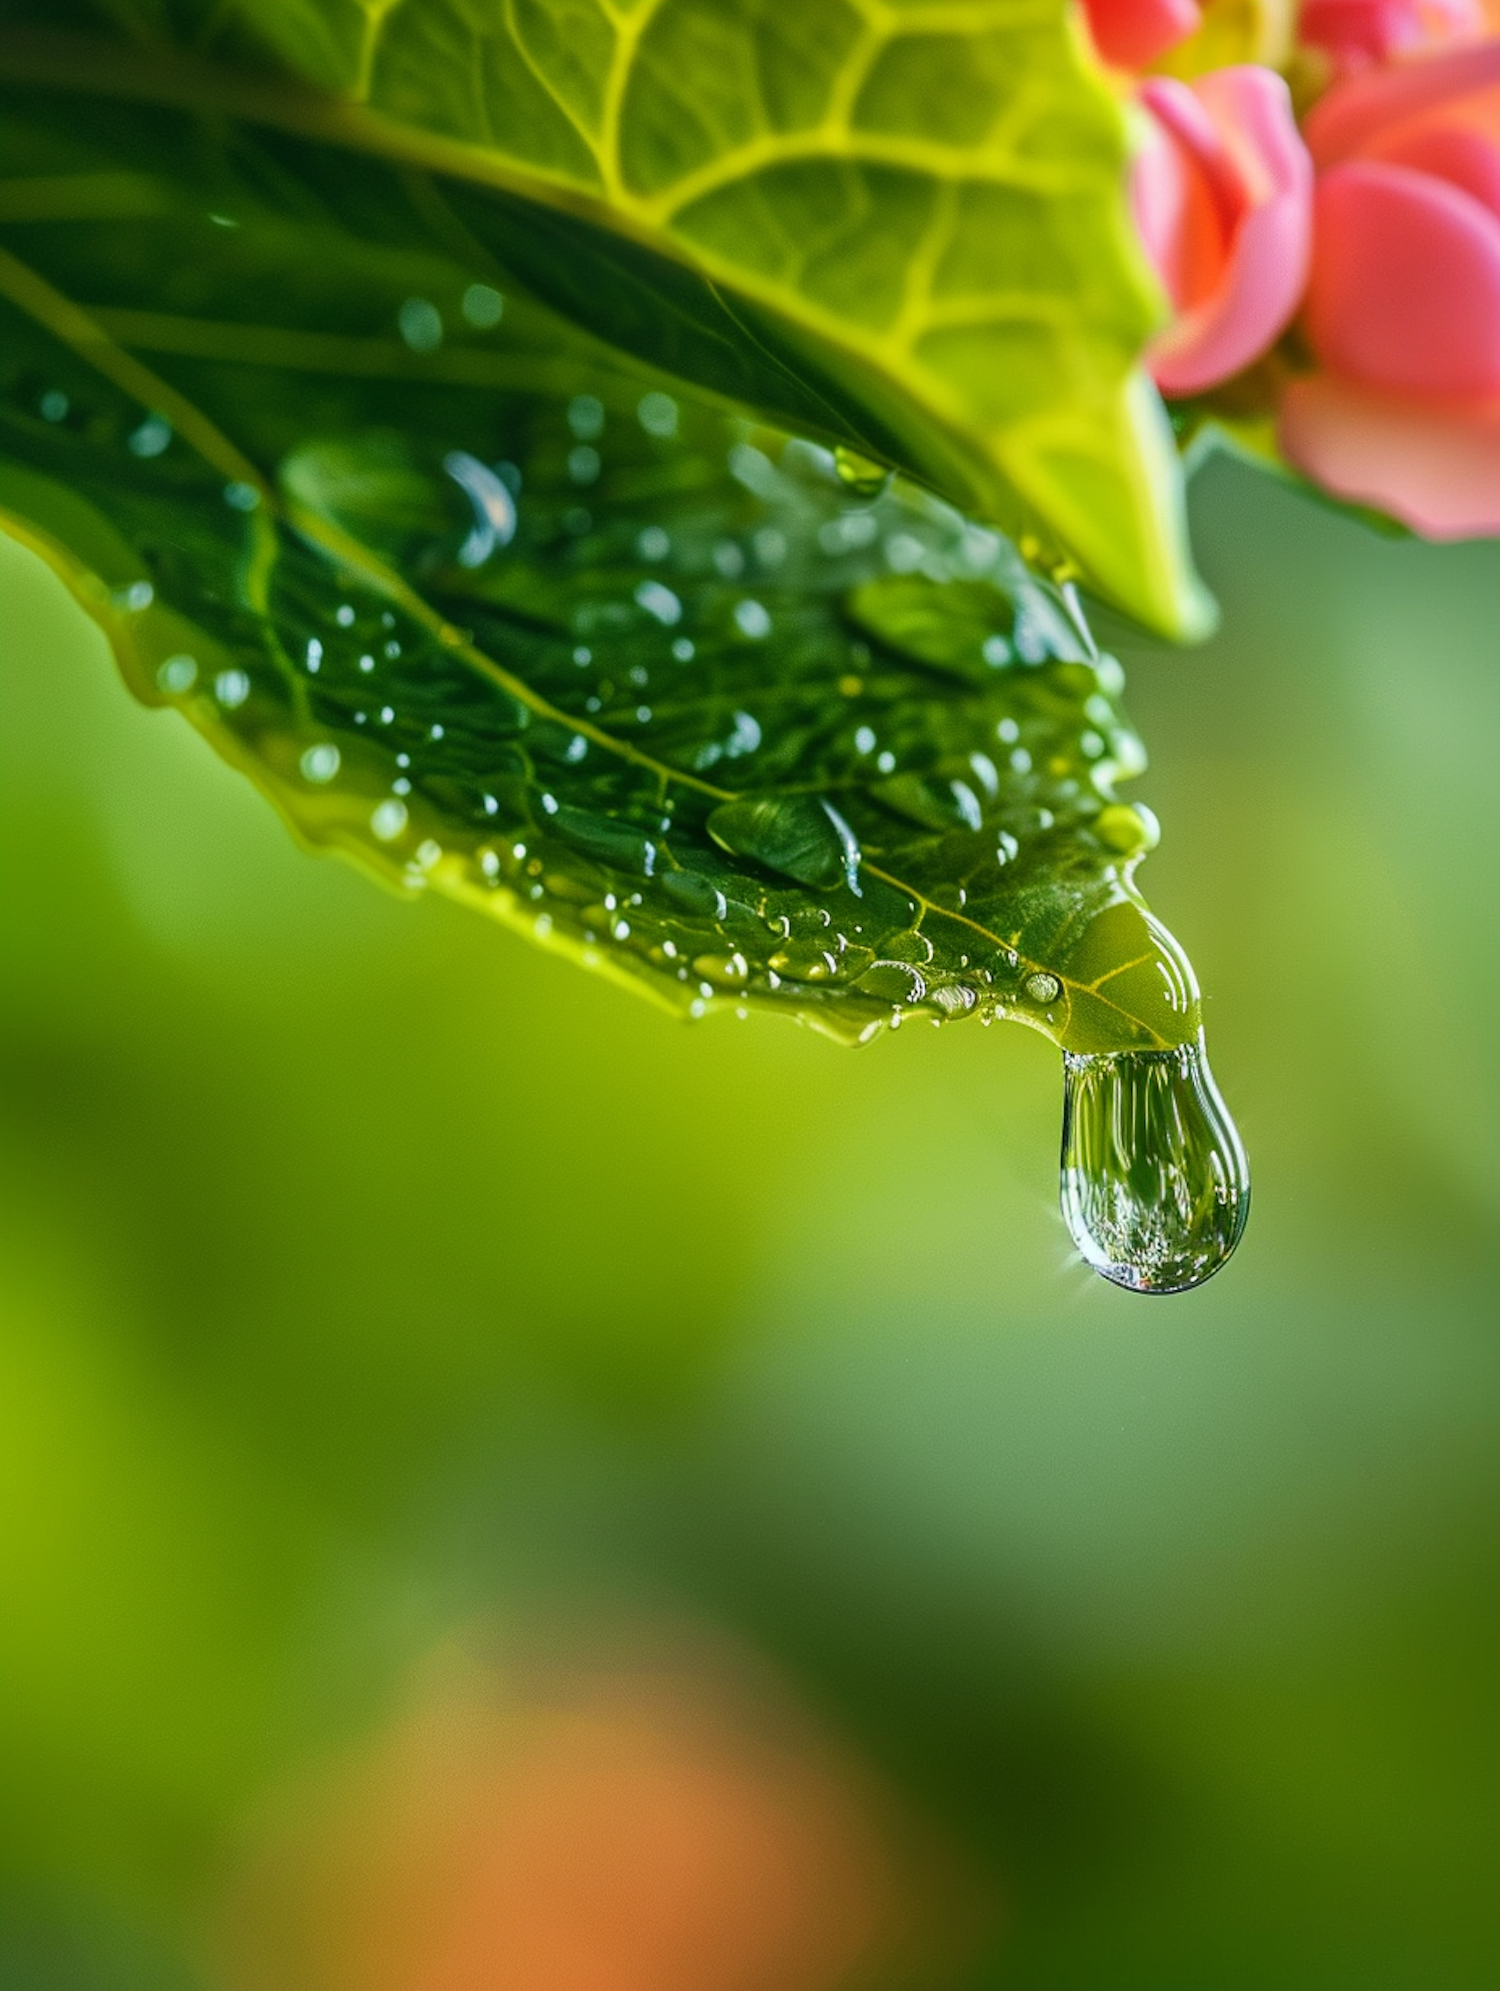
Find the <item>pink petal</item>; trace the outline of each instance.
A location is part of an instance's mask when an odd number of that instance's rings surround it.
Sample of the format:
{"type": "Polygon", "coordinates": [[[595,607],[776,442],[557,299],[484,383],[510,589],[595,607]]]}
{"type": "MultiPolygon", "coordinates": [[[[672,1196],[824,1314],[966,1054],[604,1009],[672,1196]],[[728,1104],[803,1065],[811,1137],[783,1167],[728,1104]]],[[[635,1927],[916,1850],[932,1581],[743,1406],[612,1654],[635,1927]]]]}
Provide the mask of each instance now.
{"type": "Polygon", "coordinates": [[[1304,135],[1315,164],[1322,169],[1348,159],[1398,125],[1423,112],[1478,91],[1500,79],[1500,39],[1494,38],[1444,54],[1426,56],[1337,83],[1316,103],[1304,123],[1304,135]]]}
{"type": "Polygon", "coordinates": [[[1197,0],[1083,0],[1094,44],[1103,60],[1117,68],[1140,69],[1195,31],[1202,21],[1197,0]]]}
{"type": "Polygon", "coordinates": [[[1174,78],[1151,78],[1141,85],[1137,96],[1149,113],[1146,139],[1133,163],[1130,190],[1133,213],[1142,242],[1178,313],[1216,292],[1222,282],[1229,249],[1243,209],[1243,194],[1229,154],[1206,109],[1188,85],[1174,78]]]}
{"type": "Polygon", "coordinates": [[[1383,62],[1398,50],[1419,45],[1424,38],[1415,0],[1307,0],[1297,19],[1297,37],[1300,42],[1327,51],[1342,63],[1359,57],[1370,63],[1383,62]]]}
{"type": "Polygon", "coordinates": [[[1500,394],[1500,221],[1469,195],[1446,181],[1384,162],[1359,162],[1334,168],[1319,181],[1315,206],[1315,252],[1306,319],[1311,344],[1328,369],[1369,386],[1409,393],[1455,396],[1500,394]]]}
{"type": "Polygon", "coordinates": [[[1482,38],[1485,31],[1484,15],[1477,0],[1306,0],[1297,19],[1297,38],[1301,43],[1326,50],[1340,69],[1354,69],[1387,62],[1394,54],[1438,43],[1482,38]]]}
{"type": "Polygon", "coordinates": [[[1185,311],[1152,346],[1147,362],[1160,390],[1173,396],[1194,393],[1238,372],[1270,345],[1292,318],[1305,286],[1310,249],[1312,168],[1296,128],[1286,82],[1268,69],[1246,65],[1213,72],[1197,81],[1194,92],[1208,114],[1238,185],[1238,221],[1231,235],[1221,280],[1211,293],[1185,311]]]}
{"type": "Polygon", "coordinates": [[[1283,398],[1278,439],[1287,458],[1311,479],[1343,498],[1377,507],[1429,539],[1448,540],[1500,534],[1500,400],[1465,408],[1427,406],[1383,395],[1324,374],[1292,384],[1283,398]]]}
{"type": "Polygon", "coordinates": [[[1445,180],[1463,190],[1500,218],[1500,145],[1480,130],[1460,123],[1444,123],[1420,126],[1379,149],[1378,158],[1445,180]]]}

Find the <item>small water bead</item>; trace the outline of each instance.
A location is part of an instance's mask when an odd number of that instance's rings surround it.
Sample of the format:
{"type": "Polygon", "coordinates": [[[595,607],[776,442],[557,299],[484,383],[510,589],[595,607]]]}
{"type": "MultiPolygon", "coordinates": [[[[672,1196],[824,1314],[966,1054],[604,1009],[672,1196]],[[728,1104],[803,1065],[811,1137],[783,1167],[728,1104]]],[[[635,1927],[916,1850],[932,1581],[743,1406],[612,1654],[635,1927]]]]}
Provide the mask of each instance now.
{"type": "Polygon", "coordinates": [[[671,646],[671,655],[679,662],[691,661],[695,654],[695,646],[691,639],[685,637],[681,637],[674,640],[671,646]]]}
{"type": "Polygon", "coordinates": [[[45,421],[55,423],[63,422],[68,414],[71,404],[68,396],[59,389],[51,389],[42,395],[39,402],[39,411],[45,421]]]}
{"type": "Polygon", "coordinates": [[[505,311],[503,294],[491,286],[478,282],[468,285],[462,296],[460,307],[461,313],[467,323],[477,329],[488,330],[499,324],[505,311]]]}
{"type": "Polygon", "coordinates": [[[404,803],[398,800],[386,800],[377,805],[370,818],[371,831],[379,841],[391,842],[399,838],[406,828],[408,820],[408,810],[404,803]]]}
{"type": "Polygon", "coordinates": [[[1131,805],[1115,803],[1104,807],[1094,820],[1093,827],[1096,834],[1106,847],[1123,855],[1143,854],[1155,848],[1160,840],[1161,833],[1158,818],[1146,805],[1138,803],[1131,805]]]}
{"type": "Polygon", "coordinates": [[[301,755],[299,765],[305,779],[316,784],[327,784],[338,774],[341,758],[339,749],[335,744],[325,742],[311,745],[301,755]]]}
{"type": "MultiPolygon", "coordinates": [[[[582,485],[593,483],[600,476],[602,461],[599,451],[590,444],[579,444],[569,452],[567,460],[568,473],[573,482],[582,485]]],[[[587,530],[586,524],[582,529],[587,530]]]]}
{"type": "Polygon", "coordinates": [[[640,582],[633,593],[637,604],[664,626],[674,626],[682,617],[682,603],[674,591],[659,581],[653,579],[640,582]]]}
{"type": "Polygon", "coordinates": [[[251,682],[247,673],[237,667],[219,673],[214,679],[214,696],[223,709],[234,710],[243,705],[250,695],[251,682]]]}
{"type": "Polygon", "coordinates": [[[151,414],[127,437],[127,447],[134,456],[143,459],[152,459],[162,454],[172,441],[173,431],[170,423],[163,417],[157,414],[151,414]]]}
{"type": "Polygon", "coordinates": [[[486,465],[465,451],[451,451],[443,459],[443,469],[465,492],[473,509],[474,521],[457,554],[458,563],[467,569],[478,568],[499,548],[509,544],[517,529],[517,512],[514,497],[506,484],[486,465]]]}
{"type": "Polygon", "coordinates": [[[399,308],[397,315],[397,326],[402,339],[413,352],[424,355],[433,352],[442,344],[444,333],[442,317],[436,306],[427,299],[413,296],[406,299],[399,308]]]}
{"type": "Polygon", "coordinates": [[[660,391],[652,391],[643,396],[637,407],[637,418],[642,428],[649,434],[661,439],[671,438],[677,432],[679,416],[678,403],[669,395],[660,391]]]}
{"type": "Polygon", "coordinates": [[[666,531],[659,526],[652,525],[642,529],[636,538],[636,550],[642,559],[654,561],[666,558],[671,551],[671,541],[666,531]]]}
{"type": "Polygon", "coordinates": [[[606,412],[601,400],[590,394],[578,394],[570,400],[566,413],[567,424],[574,437],[583,442],[592,442],[601,435],[605,424],[606,412]]]}
{"type": "Polygon", "coordinates": [[[737,603],[733,612],[735,623],[743,635],[752,640],[761,640],[770,634],[772,624],[770,614],[760,602],[748,598],[737,603]]]}
{"type": "Polygon", "coordinates": [[[830,950],[805,941],[794,943],[772,955],[769,966],[779,975],[803,982],[820,982],[835,979],[839,972],[838,956],[830,950]]]}
{"type": "Polygon", "coordinates": [[[833,458],[834,469],[840,483],[854,496],[867,500],[874,500],[884,492],[891,482],[892,473],[889,467],[846,446],[840,445],[834,449],[833,458]]]}
{"type": "Polygon", "coordinates": [[[1057,976],[1045,971],[1039,971],[1027,976],[1023,985],[1026,995],[1033,1001],[1043,1006],[1055,1003],[1061,992],[1061,984],[1057,976]]]}
{"type": "Polygon", "coordinates": [[[115,590],[111,593],[110,600],[112,606],[126,613],[138,613],[149,607],[154,599],[154,589],[150,582],[141,580],[115,590]]]}
{"type": "Polygon", "coordinates": [[[1170,1294],[1198,1287],[1228,1260],[1244,1231],[1250,1196],[1249,1169],[1237,1132],[1214,1083],[1201,1034],[1197,1041],[1168,1051],[1064,1056],[1065,1084],[1060,1190],[1061,1212],[1084,1260],[1110,1282],[1135,1291],[1170,1294]]]}
{"type": "Polygon", "coordinates": [[[191,655],[180,653],[165,660],[157,670],[157,685],[168,694],[180,695],[190,690],[198,676],[198,664],[191,655]]]}
{"type": "Polygon", "coordinates": [[[233,509],[246,514],[255,511],[261,502],[260,493],[252,484],[241,480],[234,480],[225,485],[223,495],[225,502],[233,509]]]}

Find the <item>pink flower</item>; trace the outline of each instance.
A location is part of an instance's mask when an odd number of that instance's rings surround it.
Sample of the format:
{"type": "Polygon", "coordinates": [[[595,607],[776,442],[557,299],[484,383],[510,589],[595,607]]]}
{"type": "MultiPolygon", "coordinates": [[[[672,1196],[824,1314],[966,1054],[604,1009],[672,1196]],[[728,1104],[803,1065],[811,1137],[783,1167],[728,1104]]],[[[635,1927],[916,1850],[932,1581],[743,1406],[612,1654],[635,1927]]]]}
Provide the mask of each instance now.
{"type": "Polygon", "coordinates": [[[1336,74],[1343,75],[1386,63],[1394,56],[1444,44],[1481,39],[1485,32],[1485,17],[1478,0],[1305,0],[1296,29],[1300,43],[1322,50],[1330,58],[1336,74]]]}
{"type": "Polygon", "coordinates": [[[1430,538],[1456,538],[1500,531],[1500,42],[1490,42],[1351,78],[1325,94],[1307,120],[1307,140],[1319,172],[1314,207],[1315,250],[1303,326],[1323,371],[1288,388],[1282,404],[1279,440],[1287,457],[1315,480],[1345,497],[1376,505],[1430,538]]]}
{"type": "Polygon", "coordinates": [[[1143,68],[1200,27],[1201,15],[1197,0],[1084,0],[1085,11],[1094,44],[1103,60],[1116,68],[1135,70],[1143,68]]]}
{"type": "Polygon", "coordinates": [[[1201,391],[1239,372],[1269,346],[1290,321],[1302,296],[1309,259],[1312,171],[1283,78],[1268,69],[1247,64],[1214,71],[1189,84],[1164,76],[1142,82],[1138,94],[1152,127],[1134,168],[1131,199],[1142,240],[1178,315],[1147,353],[1148,368],[1164,394],[1181,396],[1201,391]]]}

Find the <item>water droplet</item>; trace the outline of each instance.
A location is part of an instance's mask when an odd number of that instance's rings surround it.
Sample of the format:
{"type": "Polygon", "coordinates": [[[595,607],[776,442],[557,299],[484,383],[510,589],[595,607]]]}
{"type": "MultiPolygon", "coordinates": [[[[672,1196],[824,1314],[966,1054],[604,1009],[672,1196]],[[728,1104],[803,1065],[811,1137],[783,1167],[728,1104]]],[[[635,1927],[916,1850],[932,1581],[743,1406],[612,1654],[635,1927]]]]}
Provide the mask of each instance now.
{"type": "Polygon", "coordinates": [[[664,626],[673,626],[681,619],[682,603],[674,591],[657,580],[651,579],[642,582],[636,587],[634,597],[637,603],[664,626]]]}
{"type": "Polygon", "coordinates": [[[157,414],[151,414],[127,437],[127,446],[131,453],[139,458],[150,459],[162,454],[170,444],[173,434],[172,426],[165,418],[157,414]]]}
{"type": "Polygon", "coordinates": [[[246,672],[237,668],[219,672],[214,681],[214,695],[220,706],[227,710],[233,710],[243,705],[250,695],[251,681],[246,672]]]}
{"type": "Polygon", "coordinates": [[[735,622],[741,633],[752,640],[762,640],[769,634],[772,626],[770,614],[760,602],[745,598],[736,604],[733,613],[735,622]]]}
{"type": "Polygon", "coordinates": [[[250,483],[234,479],[224,487],[223,496],[226,503],[233,509],[247,514],[257,509],[261,501],[259,491],[250,483]]]}
{"type": "Polygon", "coordinates": [[[859,979],[858,988],[873,997],[896,1004],[911,1004],[921,1001],[927,993],[925,978],[913,964],[890,960],[876,960],[859,979]]]}
{"type": "Polygon", "coordinates": [[[573,482],[584,486],[596,481],[601,471],[602,461],[599,451],[590,444],[579,444],[569,452],[567,460],[568,473],[573,482]]]}
{"type": "Polygon", "coordinates": [[[319,671],[323,655],[323,646],[320,640],[312,637],[308,642],[306,648],[306,668],[310,674],[315,674],[319,671]]]}
{"type": "Polygon", "coordinates": [[[712,550],[712,561],[717,572],[727,579],[734,579],[743,572],[745,561],[743,551],[734,541],[725,539],[718,542],[712,550]]]}
{"type": "Polygon", "coordinates": [[[1023,985],[1026,994],[1032,1001],[1045,1006],[1056,1001],[1061,991],[1061,984],[1057,976],[1045,971],[1038,971],[1027,976],[1023,985]]]}
{"type": "Polygon", "coordinates": [[[324,784],[332,780],[339,770],[341,756],[338,747],[331,743],[318,743],[307,748],[300,757],[300,768],[304,778],[313,783],[324,784]]]}
{"type": "Polygon", "coordinates": [[[157,671],[157,685],[168,694],[182,694],[190,689],[196,680],[198,669],[197,662],[191,655],[181,653],[165,660],[157,671]]]}
{"type": "Polygon", "coordinates": [[[834,449],[834,468],[840,483],[855,496],[863,499],[874,500],[882,494],[890,483],[892,474],[890,468],[842,444],[834,449]]]}
{"type": "Polygon", "coordinates": [[[1142,854],[1156,847],[1160,840],[1160,825],[1153,812],[1144,805],[1110,804],[1100,811],[1093,824],[1095,833],[1108,849],[1126,855],[1142,854]]]}
{"type": "Polygon", "coordinates": [[[154,590],[150,582],[142,580],[112,591],[110,598],[111,605],[127,613],[138,613],[150,606],[154,598],[154,590]]]}
{"type": "Polygon", "coordinates": [[[669,395],[659,391],[652,391],[643,396],[637,407],[637,417],[642,427],[648,433],[662,439],[673,437],[677,432],[679,412],[677,404],[669,395]]]}
{"type": "Polygon", "coordinates": [[[488,330],[497,325],[503,316],[504,300],[502,293],[487,284],[473,283],[463,293],[460,309],[465,321],[477,329],[488,330]]]}
{"type": "Polygon", "coordinates": [[[747,981],[749,970],[744,955],[737,951],[727,954],[705,954],[695,957],[692,963],[692,972],[711,985],[738,986],[747,981]]]}
{"type": "Polygon", "coordinates": [[[377,805],[370,818],[370,827],[376,838],[384,842],[392,842],[402,834],[408,823],[408,811],[404,803],[398,800],[386,800],[377,805]]]}
{"type": "Polygon", "coordinates": [[[992,667],[999,668],[1008,665],[1012,660],[1013,652],[1007,639],[999,635],[992,635],[982,643],[981,652],[985,662],[992,667]]]}
{"type": "Polygon", "coordinates": [[[418,297],[408,297],[400,306],[397,316],[398,329],[403,340],[411,350],[420,354],[432,353],[441,345],[444,333],[442,318],[438,310],[429,300],[418,297]]]}
{"type": "Polygon", "coordinates": [[[836,978],[839,971],[838,957],[831,951],[808,941],[799,941],[772,955],[768,966],[779,975],[803,982],[821,982],[836,978]]]}
{"type": "Polygon", "coordinates": [[[1066,1053],[1060,1201],[1069,1230],[1085,1261],[1112,1283],[1140,1292],[1178,1293],[1202,1284],[1229,1259],[1245,1227],[1250,1193],[1248,1165],[1234,1125],[1215,1087],[1201,1036],[1174,1050],[1087,1056],[1066,1053]]]}
{"type": "Polygon", "coordinates": [[[515,501],[505,483],[487,466],[466,452],[454,451],[444,456],[443,469],[465,492],[473,508],[474,522],[457,555],[458,563],[469,570],[481,566],[498,547],[506,546],[514,536],[517,520],[515,501]]]}
{"type": "Polygon", "coordinates": [[[442,846],[433,839],[427,838],[419,845],[415,854],[415,862],[425,870],[431,870],[442,858],[442,846]]]}
{"type": "Polygon", "coordinates": [[[62,390],[52,389],[44,393],[40,398],[39,410],[44,420],[55,423],[63,421],[69,412],[70,404],[69,398],[62,390]]]}
{"type": "Polygon", "coordinates": [[[686,662],[692,660],[695,654],[695,646],[691,639],[685,637],[681,637],[674,640],[671,646],[671,653],[678,662],[686,662]]]}
{"type": "Polygon", "coordinates": [[[567,425],[576,439],[587,442],[595,440],[602,434],[606,412],[602,401],[590,394],[579,394],[570,400],[566,413],[567,425]]]}
{"type": "Polygon", "coordinates": [[[664,529],[653,525],[643,528],[637,536],[636,549],[642,559],[655,561],[667,557],[671,549],[670,537],[664,529]]]}
{"type": "Polygon", "coordinates": [[[351,627],[356,619],[356,611],[352,604],[345,603],[340,605],[336,611],[335,620],[340,627],[351,627]]]}

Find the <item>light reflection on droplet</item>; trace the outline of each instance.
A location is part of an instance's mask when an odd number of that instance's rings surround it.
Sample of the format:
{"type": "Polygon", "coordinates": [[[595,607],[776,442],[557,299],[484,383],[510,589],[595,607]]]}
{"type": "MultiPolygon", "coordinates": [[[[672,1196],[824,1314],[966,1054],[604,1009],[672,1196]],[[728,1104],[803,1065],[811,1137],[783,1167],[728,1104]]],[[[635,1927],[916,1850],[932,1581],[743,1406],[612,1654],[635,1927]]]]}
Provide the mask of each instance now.
{"type": "Polygon", "coordinates": [[[331,743],[317,743],[307,748],[301,755],[299,765],[304,778],[313,783],[325,784],[333,779],[339,770],[341,757],[338,747],[331,743]]]}

